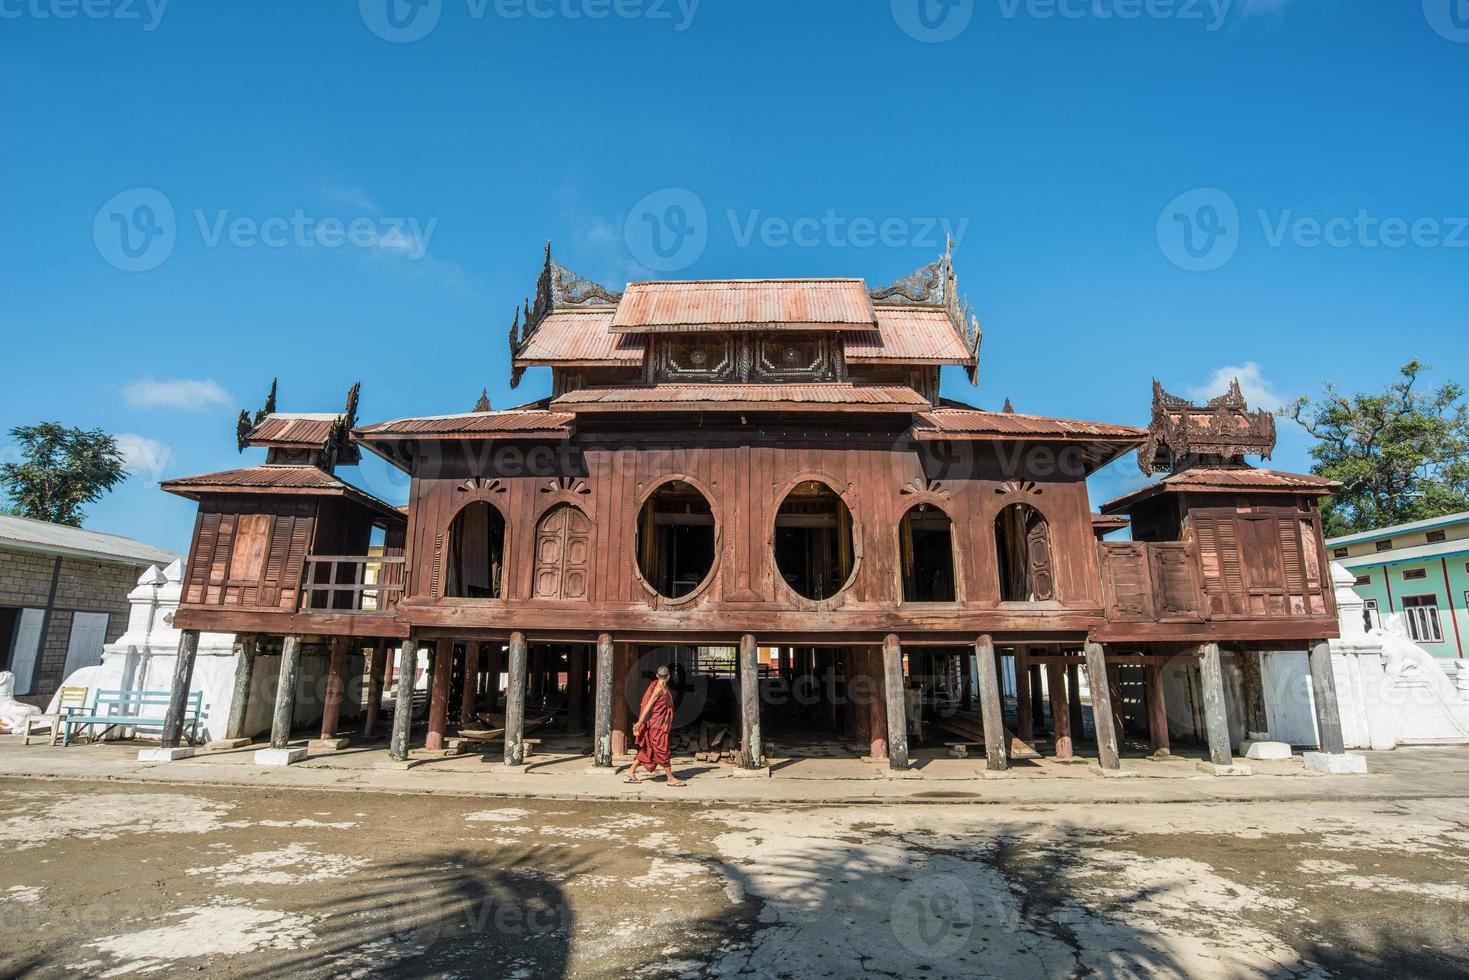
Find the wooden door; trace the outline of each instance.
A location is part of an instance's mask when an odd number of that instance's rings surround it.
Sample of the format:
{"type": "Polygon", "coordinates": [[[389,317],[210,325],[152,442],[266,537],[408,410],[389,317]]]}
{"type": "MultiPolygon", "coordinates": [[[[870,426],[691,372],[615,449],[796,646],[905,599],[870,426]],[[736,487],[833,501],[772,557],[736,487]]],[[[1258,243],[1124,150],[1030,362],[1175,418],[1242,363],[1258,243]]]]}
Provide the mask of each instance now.
{"type": "Polygon", "coordinates": [[[537,528],[535,558],[533,597],[537,599],[587,599],[589,594],[589,576],[592,534],[590,520],[578,508],[563,504],[554,508],[543,517],[537,528]]]}
{"type": "Polygon", "coordinates": [[[1032,514],[1031,525],[1027,531],[1027,545],[1033,594],[1033,599],[1037,601],[1049,601],[1055,598],[1052,551],[1047,523],[1038,515],[1032,514]]]}

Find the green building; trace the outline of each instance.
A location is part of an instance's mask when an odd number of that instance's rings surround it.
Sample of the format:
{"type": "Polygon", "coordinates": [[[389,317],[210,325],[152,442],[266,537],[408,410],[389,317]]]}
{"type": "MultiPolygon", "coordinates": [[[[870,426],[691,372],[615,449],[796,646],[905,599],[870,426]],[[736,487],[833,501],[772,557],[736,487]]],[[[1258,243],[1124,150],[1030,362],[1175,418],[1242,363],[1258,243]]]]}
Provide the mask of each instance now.
{"type": "Polygon", "coordinates": [[[1469,511],[1442,517],[1329,539],[1325,542],[1332,559],[1357,576],[1356,592],[1366,600],[1368,627],[1380,625],[1386,615],[1404,613],[1410,638],[1435,656],[1464,658],[1469,637],[1469,530],[1469,511]]]}

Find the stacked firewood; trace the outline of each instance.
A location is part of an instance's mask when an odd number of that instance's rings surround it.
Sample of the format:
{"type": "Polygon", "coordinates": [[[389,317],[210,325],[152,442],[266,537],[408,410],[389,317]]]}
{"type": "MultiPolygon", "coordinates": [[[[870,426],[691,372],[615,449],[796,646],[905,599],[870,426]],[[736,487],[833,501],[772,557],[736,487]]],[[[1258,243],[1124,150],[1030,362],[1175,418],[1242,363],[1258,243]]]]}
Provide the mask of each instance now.
{"type": "Polygon", "coordinates": [[[738,737],[732,734],[728,725],[717,725],[702,720],[697,726],[691,726],[670,734],[670,750],[672,754],[683,756],[692,755],[697,762],[736,762],[739,750],[738,737]]]}

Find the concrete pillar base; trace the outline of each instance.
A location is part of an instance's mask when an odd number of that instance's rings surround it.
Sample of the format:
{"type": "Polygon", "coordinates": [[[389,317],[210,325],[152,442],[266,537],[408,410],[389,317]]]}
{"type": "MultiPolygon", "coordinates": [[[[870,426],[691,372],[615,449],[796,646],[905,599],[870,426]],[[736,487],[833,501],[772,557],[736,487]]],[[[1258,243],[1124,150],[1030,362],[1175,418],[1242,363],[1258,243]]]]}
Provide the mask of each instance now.
{"type": "Polygon", "coordinates": [[[607,775],[612,776],[619,775],[619,767],[615,766],[592,766],[583,771],[587,775],[607,775]]]}
{"type": "Polygon", "coordinates": [[[1252,770],[1248,766],[1240,764],[1220,765],[1209,762],[1199,762],[1197,766],[1198,770],[1209,775],[1224,777],[1239,776],[1249,776],[1253,774],[1252,770]]]}
{"type": "Polygon", "coordinates": [[[923,778],[921,772],[914,768],[896,769],[890,767],[880,770],[883,778],[894,779],[919,779],[923,778]]]}
{"type": "Polygon", "coordinates": [[[291,747],[284,749],[265,749],[257,750],[254,756],[255,765],[272,766],[287,766],[304,760],[308,753],[306,747],[291,747]]]}
{"type": "Polygon", "coordinates": [[[348,737],[335,737],[337,738],[313,739],[308,742],[307,747],[310,752],[322,752],[327,753],[340,751],[348,747],[352,740],[348,737]]]}
{"type": "Polygon", "coordinates": [[[205,747],[207,751],[220,751],[231,750],[245,747],[251,745],[253,740],[249,738],[238,738],[236,739],[220,739],[209,742],[205,747]]]}
{"type": "Polygon", "coordinates": [[[730,770],[730,776],[737,778],[767,778],[772,774],[769,766],[755,769],[749,769],[736,766],[730,770]]]}
{"type": "Polygon", "coordinates": [[[1272,741],[1245,741],[1239,745],[1239,754],[1249,759],[1258,760],[1289,760],[1292,756],[1291,746],[1287,743],[1272,741]]]}
{"type": "Polygon", "coordinates": [[[141,749],[138,754],[138,762],[166,763],[191,758],[195,753],[195,749],[190,747],[160,748],[141,749]]]}
{"type": "Polygon", "coordinates": [[[1140,778],[1142,774],[1136,770],[1108,769],[1095,764],[1090,767],[1090,774],[1107,778],[1140,778]]]}
{"type": "Polygon", "coordinates": [[[1348,753],[1304,752],[1303,757],[1307,769],[1330,774],[1367,774],[1368,770],[1365,756],[1348,753]]]}
{"type": "Polygon", "coordinates": [[[421,765],[428,760],[411,758],[406,760],[382,760],[375,763],[373,768],[385,770],[407,770],[421,765]]]}

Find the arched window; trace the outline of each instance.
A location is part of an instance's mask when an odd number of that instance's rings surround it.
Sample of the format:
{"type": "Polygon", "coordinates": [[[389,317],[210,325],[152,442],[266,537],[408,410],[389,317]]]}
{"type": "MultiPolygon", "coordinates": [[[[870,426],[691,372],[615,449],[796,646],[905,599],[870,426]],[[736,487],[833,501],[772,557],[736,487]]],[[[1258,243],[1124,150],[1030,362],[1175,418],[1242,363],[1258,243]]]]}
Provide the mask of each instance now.
{"type": "Polygon", "coordinates": [[[793,488],[782,503],[776,515],[774,549],[777,569],[790,588],[808,599],[823,600],[834,596],[846,586],[854,567],[852,517],[845,503],[835,491],[820,481],[805,481],[793,488]]]}
{"type": "Polygon", "coordinates": [[[666,598],[677,599],[694,592],[708,576],[713,566],[715,554],[715,521],[708,501],[697,488],[683,481],[670,481],[657,488],[645,501],[639,517],[637,538],[638,566],[645,581],[659,594],[666,598]]]}
{"type": "Polygon", "coordinates": [[[449,530],[444,595],[453,598],[495,599],[503,596],[505,523],[499,511],[486,501],[476,501],[465,506],[456,516],[449,530]]]}
{"type": "Polygon", "coordinates": [[[1016,503],[1005,507],[996,518],[994,526],[997,550],[1001,601],[1011,602],[1044,601],[1055,599],[1052,553],[1048,524],[1040,513],[1028,505],[1016,503]]]}
{"type": "Polygon", "coordinates": [[[942,509],[925,504],[917,504],[905,514],[900,526],[903,602],[951,602],[956,600],[952,527],[950,519],[942,509]]]}
{"type": "Polygon", "coordinates": [[[568,504],[559,504],[551,509],[542,517],[537,526],[533,594],[536,599],[584,599],[588,597],[592,535],[591,522],[581,510],[568,504]]]}

